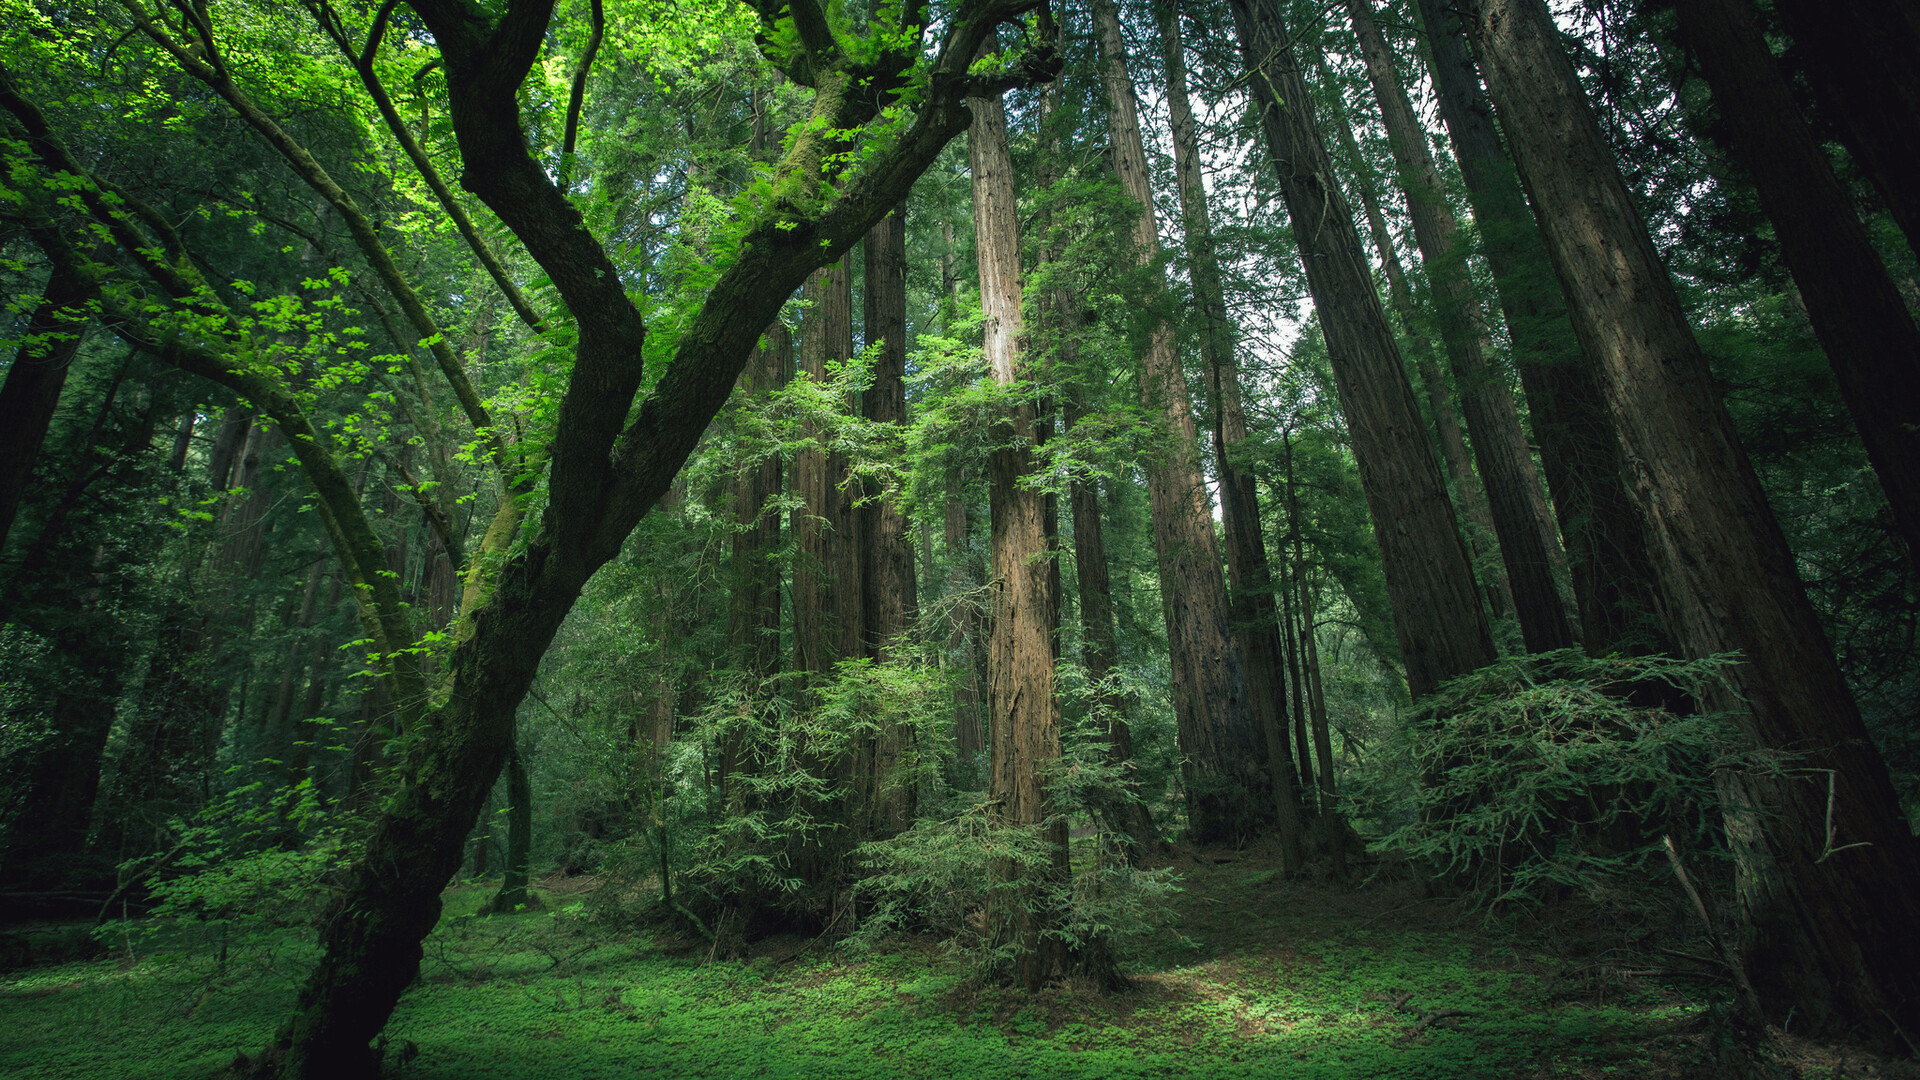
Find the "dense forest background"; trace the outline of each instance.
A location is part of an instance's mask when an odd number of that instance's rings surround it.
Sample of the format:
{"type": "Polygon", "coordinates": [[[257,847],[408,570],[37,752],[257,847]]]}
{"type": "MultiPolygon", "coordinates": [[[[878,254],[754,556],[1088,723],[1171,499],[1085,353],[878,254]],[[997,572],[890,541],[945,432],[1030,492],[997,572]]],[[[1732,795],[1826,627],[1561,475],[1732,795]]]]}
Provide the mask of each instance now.
{"type": "MultiPolygon", "coordinates": [[[[1920,1036],[1920,584],[1920,150],[1920,9],[1906,0],[1482,0],[979,0],[854,4],[625,0],[5,1],[0,43],[0,353],[0,914],[7,967],[171,960],[202,996],[270,977],[282,989],[235,1071],[328,1078],[412,1067],[381,1030],[473,918],[555,920],[586,943],[537,945],[563,975],[612,934],[655,933],[716,964],[942,943],[968,985],[1013,994],[1131,994],[1177,942],[1232,940],[1228,904],[1253,932],[1312,937],[1287,904],[1359,921],[1438,902],[1477,932],[1570,911],[1644,928],[1633,947],[1688,955],[1685,1000],[1711,1012],[1720,1068],[1781,1076],[1765,1040],[1793,1033],[1897,1067],[1920,1036]]],[[[1471,1016],[1408,994],[1393,1003],[1426,1039],[1471,1016]]]]}

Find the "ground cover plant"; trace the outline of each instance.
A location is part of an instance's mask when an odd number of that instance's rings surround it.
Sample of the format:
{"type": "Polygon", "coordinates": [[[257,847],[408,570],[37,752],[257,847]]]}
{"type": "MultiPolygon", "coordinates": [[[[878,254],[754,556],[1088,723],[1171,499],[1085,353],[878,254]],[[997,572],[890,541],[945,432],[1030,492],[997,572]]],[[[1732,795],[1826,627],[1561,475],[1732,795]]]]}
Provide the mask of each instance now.
{"type": "MultiPolygon", "coordinates": [[[[385,1043],[389,1075],[416,1078],[929,1076],[934,1077],[1695,1077],[1721,1068],[1728,989],[1709,967],[1669,956],[1703,948],[1680,910],[1636,912],[1636,932],[1612,925],[1622,912],[1591,903],[1549,924],[1525,917],[1495,926],[1449,899],[1424,899],[1404,880],[1355,889],[1326,880],[1286,880],[1269,851],[1224,852],[1174,862],[1184,884],[1172,930],[1125,965],[1129,987],[1107,995],[1073,983],[1032,995],[981,980],[937,939],[896,934],[859,953],[793,935],[760,943],[747,958],[716,960],[696,934],[598,923],[588,916],[589,880],[548,880],[541,910],[476,918],[489,890],[466,884],[448,893],[446,918],[430,937],[421,979],[403,999],[385,1043]]],[[[230,953],[223,970],[211,943],[179,941],[0,975],[1,1071],[21,1079],[221,1077],[292,997],[312,946],[287,939],[230,953]]],[[[1768,1062],[1781,1076],[1902,1075],[1872,1056],[1804,1046],[1771,1051],[1768,1062]]]]}

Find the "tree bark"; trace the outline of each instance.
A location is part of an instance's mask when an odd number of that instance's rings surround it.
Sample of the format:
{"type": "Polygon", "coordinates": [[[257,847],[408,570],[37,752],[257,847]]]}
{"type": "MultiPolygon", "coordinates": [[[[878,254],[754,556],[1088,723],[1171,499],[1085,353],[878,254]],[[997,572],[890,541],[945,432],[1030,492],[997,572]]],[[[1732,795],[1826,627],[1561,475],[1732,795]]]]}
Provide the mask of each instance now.
{"type": "Polygon", "coordinates": [[[1440,333],[1458,388],[1515,603],[1516,613],[1528,652],[1543,652],[1572,646],[1575,640],[1553,576],[1556,544],[1540,484],[1505,376],[1492,362],[1479,297],[1468,272],[1465,248],[1425,135],[1373,17],[1371,0],[1346,0],[1350,19],[1359,41],[1404,190],[1415,236],[1431,288],[1440,333]]]}
{"type": "Polygon", "coordinates": [[[507,758],[508,788],[507,824],[508,832],[501,886],[489,903],[489,910],[494,914],[509,913],[530,903],[528,890],[532,824],[532,795],[529,771],[516,736],[507,758]]]}
{"type": "Polygon", "coordinates": [[[1331,164],[1314,119],[1311,100],[1276,0],[1232,0],[1233,13],[1269,152],[1277,172],[1323,330],[1382,560],[1410,689],[1417,697],[1496,658],[1491,634],[1437,462],[1426,439],[1404,366],[1353,230],[1351,212],[1333,180],[1331,164]]]}
{"type": "MultiPolygon", "coordinates": [[[[1424,318],[1410,288],[1394,240],[1383,213],[1372,173],[1354,136],[1338,85],[1331,92],[1332,127],[1353,170],[1353,181],[1388,287],[1389,301],[1400,318],[1427,401],[1443,462],[1451,479],[1456,506],[1470,527],[1463,536],[1491,612],[1498,618],[1515,618],[1514,593],[1504,563],[1488,555],[1489,544],[1497,548],[1497,534],[1485,491],[1475,470],[1460,424],[1451,388],[1435,361],[1434,346],[1424,318]]],[[[1334,82],[1323,57],[1319,66],[1322,81],[1334,82]]]]}
{"type": "MultiPolygon", "coordinates": [[[[819,441],[795,454],[792,485],[803,504],[793,512],[792,528],[797,540],[797,556],[793,571],[796,669],[819,679],[830,677],[835,663],[864,656],[859,517],[852,493],[845,488],[848,468],[844,454],[819,441]]],[[[841,363],[852,356],[851,307],[851,278],[845,258],[815,272],[802,291],[802,298],[811,302],[801,329],[796,375],[820,382],[828,379],[828,362],[841,363]]],[[[809,433],[819,440],[824,433],[815,429],[809,433]]]]}
{"type": "MultiPolygon", "coordinates": [[[[1010,403],[997,424],[1002,430],[989,459],[993,614],[988,649],[990,793],[996,819],[1005,825],[1038,830],[1050,853],[1048,865],[1036,872],[1009,863],[995,870],[1004,880],[1035,880],[987,914],[996,934],[1005,934],[1015,947],[1013,982],[1024,989],[1037,989],[1063,975],[1070,959],[1063,940],[1048,932],[1061,918],[1042,898],[1069,875],[1066,822],[1054,817],[1045,779],[1061,759],[1060,706],[1056,690],[1054,635],[1058,628],[1043,494],[1021,483],[1034,472],[1035,408],[1029,399],[1010,403]]],[[[969,99],[973,120],[968,139],[986,354],[992,382],[1007,390],[1033,377],[1025,353],[1015,196],[1003,105],[998,97],[969,99]]]]}
{"type": "Polygon", "coordinates": [[[1893,513],[1894,524],[1912,562],[1920,559],[1920,331],[1848,200],[1848,196],[1799,111],[1751,9],[1735,0],[1676,0],[1680,34],[1712,88],[1715,106],[1729,130],[1732,156],[1752,176],[1819,341],[1827,355],[1893,513]]]}
{"type": "MultiPolygon", "coordinates": [[[[904,428],[907,417],[905,389],[906,345],[906,242],[904,209],[897,209],[869,232],[864,242],[865,274],[865,337],[868,349],[879,343],[871,385],[862,397],[865,419],[904,428]]],[[[877,496],[863,508],[863,579],[865,654],[881,663],[896,657],[896,639],[917,621],[916,575],[909,523],[896,498],[877,496]]],[[[901,771],[912,752],[910,730],[890,724],[877,733],[869,754],[869,835],[888,836],[905,830],[913,822],[916,800],[913,785],[901,783],[901,771]]]]}
{"type": "Polygon", "coordinates": [[[1654,616],[1653,572],[1639,514],[1628,496],[1619,446],[1597,379],[1581,355],[1544,242],[1482,90],[1459,15],[1446,0],[1420,0],[1435,90],[1497,289],[1568,556],[1583,645],[1590,654],[1669,651],[1654,616]]]}
{"type": "MultiPolygon", "coordinates": [[[[1267,822],[1272,800],[1266,738],[1250,709],[1243,661],[1229,634],[1229,607],[1210,503],[1200,465],[1197,429],[1171,323],[1150,312],[1140,380],[1143,405],[1168,434],[1165,448],[1145,465],[1172,672],[1172,687],[1187,798],[1189,835],[1195,843],[1232,842],[1250,835],[1267,822]]],[[[1096,0],[1093,10],[1109,104],[1114,167],[1123,187],[1141,210],[1133,231],[1133,253],[1138,267],[1153,268],[1160,248],[1133,83],[1127,67],[1117,12],[1111,0],[1096,0]]],[[[1164,296],[1164,281],[1152,289],[1157,298],[1164,296]]]]}
{"type": "Polygon", "coordinates": [[[1469,29],[1568,303],[1585,355],[1599,376],[1634,479],[1633,494],[1650,526],[1665,621],[1683,651],[1693,657],[1739,650],[1743,660],[1729,672],[1731,687],[1744,701],[1734,713],[1756,749],[1791,755],[1779,771],[1723,771],[1720,780],[1735,857],[1747,969],[1772,1022],[1791,1012],[1809,1035],[1835,1035],[1859,1029],[1892,1048],[1920,1022],[1920,891],[1920,861],[1889,781],[1796,573],[1794,558],[1738,440],[1677,296],[1615,166],[1543,0],[1483,0],[1474,11],[1469,29]]]}

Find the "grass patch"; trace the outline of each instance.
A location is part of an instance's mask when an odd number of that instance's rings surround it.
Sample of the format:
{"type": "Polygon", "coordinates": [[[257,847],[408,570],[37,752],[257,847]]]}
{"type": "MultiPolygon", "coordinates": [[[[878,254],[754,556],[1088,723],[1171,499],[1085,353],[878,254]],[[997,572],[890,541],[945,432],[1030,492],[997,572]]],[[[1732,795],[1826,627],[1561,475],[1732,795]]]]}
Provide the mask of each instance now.
{"type": "MultiPolygon", "coordinates": [[[[1487,925],[1389,884],[1359,891],[1325,883],[1285,881],[1258,857],[1184,862],[1179,921],[1130,970],[1133,988],[1106,996],[1068,985],[1033,996],[970,981],[935,942],[900,937],[868,955],[848,956],[793,940],[761,943],[758,955],[738,962],[708,962],[702,947],[590,923],[577,896],[548,895],[544,909],[487,918],[472,915],[490,891],[458,888],[448,895],[447,917],[427,944],[421,982],[407,994],[387,1032],[392,1047],[412,1046],[393,1074],[427,1080],[666,1077],[1005,1078],[1253,1077],[1278,1078],[1700,1077],[1712,1072],[1712,1037],[1704,1016],[1717,991],[1708,984],[1617,969],[1596,980],[1565,959],[1542,953],[1554,935],[1487,925]]],[[[0,1074],[17,1079],[218,1077],[239,1053],[257,1050],[290,1008],[313,948],[291,931],[220,966],[210,943],[181,941],[146,955],[77,962],[0,976],[0,1074]]]]}

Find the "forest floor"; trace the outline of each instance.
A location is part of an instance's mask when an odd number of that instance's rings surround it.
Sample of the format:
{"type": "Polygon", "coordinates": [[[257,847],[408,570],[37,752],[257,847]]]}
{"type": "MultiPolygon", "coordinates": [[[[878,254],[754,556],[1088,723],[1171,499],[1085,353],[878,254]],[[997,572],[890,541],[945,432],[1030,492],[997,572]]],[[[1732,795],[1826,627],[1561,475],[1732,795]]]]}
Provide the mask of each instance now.
{"type": "MultiPolygon", "coordinates": [[[[1257,852],[1174,857],[1182,881],[1173,924],[1125,966],[1133,986],[1107,995],[1069,986],[1031,996],[982,983],[936,942],[902,937],[869,954],[849,955],[796,938],[761,943],[746,961],[711,961],[697,943],[642,930],[613,932],[587,918],[582,879],[549,881],[541,910],[475,919],[488,890],[471,886],[450,891],[447,918],[428,943],[422,981],[404,999],[387,1033],[391,1075],[416,1080],[780,1077],[843,1080],[1046,1077],[1472,1078],[1702,1078],[1729,1074],[1812,1078],[1920,1076],[1913,1066],[1773,1034],[1762,1066],[1731,1047],[1714,1010],[1726,991],[1674,941],[1676,909],[1629,908],[1592,899],[1495,923],[1446,901],[1418,899],[1404,882],[1355,888],[1321,880],[1286,880],[1257,852]]],[[[289,928],[230,945],[223,965],[218,940],[143,946],[130,936],[116,955],[0,974],[0,1075],[12,1078],[218,1078],[240,1053],[257,1050],[290,1007],[311,953],[306,934],[289,928]]]]}

